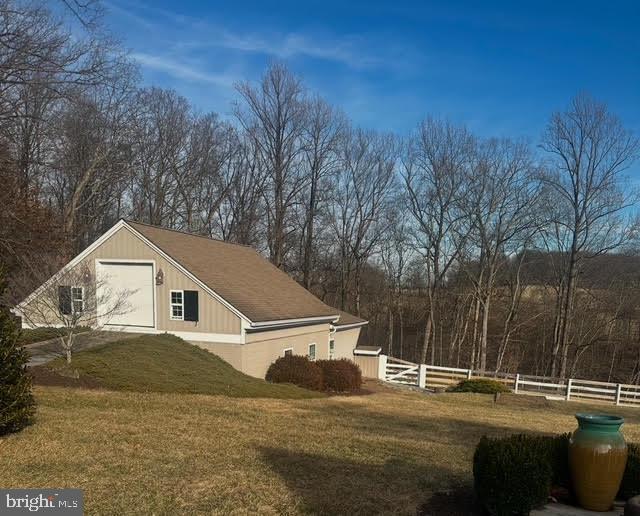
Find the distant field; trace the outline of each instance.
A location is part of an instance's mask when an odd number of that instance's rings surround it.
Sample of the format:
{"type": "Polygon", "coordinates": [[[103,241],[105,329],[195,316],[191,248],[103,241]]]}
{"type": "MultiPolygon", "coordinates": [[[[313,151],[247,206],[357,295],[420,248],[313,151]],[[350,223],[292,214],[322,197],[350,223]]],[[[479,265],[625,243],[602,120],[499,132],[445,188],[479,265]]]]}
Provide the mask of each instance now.
{"type": "Polygon", "coordinates": [[[640,411],[562,402],[548,403],[526,397],[505,396],[502,404],[494,405],[490,395],[444,394],[431,396],[374,386],[377,392],[371,395],[298,400],[231,398],[224,396],[127,392],[44,387],[35,389],[39,404],[38,423],[19,434],[0,440],[3,465],[0,475],[3,487],[63,486],[84,488],[88,514],[226,514],[230,513],[287,514],[415,514],[418,507],[427,502],[431,514],[454,514],[460,491],[470,494],[471,460],[475,445],[482,434],[501,435],[517,432],[567,432],[576,427],[573,412],[591,410],[621,413],[628,419],[623,431],[629,440],[640,441],[640,411]]]}

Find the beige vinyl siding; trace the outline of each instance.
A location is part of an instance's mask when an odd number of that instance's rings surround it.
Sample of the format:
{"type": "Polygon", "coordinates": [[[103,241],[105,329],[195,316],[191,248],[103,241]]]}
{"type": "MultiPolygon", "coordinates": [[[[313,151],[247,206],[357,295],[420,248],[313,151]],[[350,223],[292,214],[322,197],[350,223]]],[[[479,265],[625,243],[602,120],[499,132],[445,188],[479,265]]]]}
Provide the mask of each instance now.
{"type": "Polygon", "coordinates": [[[325,324],[278,330],[273,330],[246,334],[246,344],[233,344],[190,341],[194,344],[217,355],[239,370],[251,376],[259,378],[264,378],[269,367],[275,360],[283,355],[285,349],[292,348],[294,354],[307,356],[310,344],[316,343],[316,360],[328,359],[329,324],[325,324]]]}
{"type": "Polygon", "coordinates": [[[282,355],[285,349],[292,348],[294,354],[307,356],[309,344],[316,343],[316,360],[328,359],[329,324],[322,324],[288,329],[267,331],[247,334],[246,339],[247,343],[243,345],[243,364],[242,371],[254,377],[264,378],[270,364],[282,355]]]}
{"type": "Polygon", "coordinates": [[[362,374],[363,378],[378,378],[378,366],[380,358],[377,356],[357,355],[352,357],[355,363],[360,367],[362,374]]]}
{"type": "Polygon", "coordinates": [[[191,341],[190,342],[218,356],[230,364],[236,369],[242,371],[243,344],[218,343],[191,341]]]}
{"type": "Polygon", "coordinates": [[[342,358],[353,359],[353,351],[357,345],[361,327],[353,328],[335,332],[332,337],[335,343],[335,351],[334,358],[338,359],[342,358]]]}
{"type": "MultiPolygon", "coordinates": [[[[156,302],[156,329],[163,331],[175,331],[196,332],[239,335],[241,331],[241,321],[239,317],[215,298],[200,288],[197,284],[145,243],[124,226],[111,236],[77,265],[87,264],[95,276],[95,260],[149,260],[155,262],[155,272],[161,269],[164,274],[163,285],[155,286],[156,302]],[[197,290],[199,294],[199,322],[173,320],[170,319],[170,290],[197,290]]],[[[213,260],[211,266],[215,267],[213,260]]]]}

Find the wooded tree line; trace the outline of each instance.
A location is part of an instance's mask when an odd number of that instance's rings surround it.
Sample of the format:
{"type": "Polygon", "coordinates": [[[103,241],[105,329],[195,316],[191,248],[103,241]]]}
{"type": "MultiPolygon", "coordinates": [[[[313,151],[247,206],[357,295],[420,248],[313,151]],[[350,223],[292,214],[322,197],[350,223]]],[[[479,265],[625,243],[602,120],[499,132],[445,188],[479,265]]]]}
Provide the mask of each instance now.
{"type": "Polygon", "coordinates": [[[72,32],[64,15],[57,17],[40,4],[0,0],[0,147],[2,178],[0,232],[1,260],[11,276],[13,301],[42,278],[42,270],[51,270],[87,246],[122,217],[253,246],[329,304],[371,320],[363,338],[396,357],[437,364],[561,376],[595,376],[618,381],[640,382],[640,260],[637,255],[636,192],[624,177],[639,153],[638,138],[603,104],[583,93],[571,100],[565,110],[552,114],[539,142],[479,137],[463,126],[428,116],[406,137],[357,127],[345,114],[314,93],[281,62],[270,65],[258,83],[239,82],[231,118],[202,112],[173,90],[141,86],[137,68],[94,18],[87,22],[85,4],[70,4],[64,12],[82,28],[72,32]]]}

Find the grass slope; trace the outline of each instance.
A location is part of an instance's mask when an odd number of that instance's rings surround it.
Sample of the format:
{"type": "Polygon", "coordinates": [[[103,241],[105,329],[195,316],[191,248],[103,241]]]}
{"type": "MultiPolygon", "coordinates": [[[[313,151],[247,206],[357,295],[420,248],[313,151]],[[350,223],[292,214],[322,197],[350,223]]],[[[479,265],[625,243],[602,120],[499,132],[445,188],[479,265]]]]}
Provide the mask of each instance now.
{"type": "MultiPolygon", "coordinates": [[[[211,353],[171,335],[166,334],[145,336],[111,343],[74,354],[71,367],[79,372],[81,379],[90,380],[108,389],[128,391],[224,395],[234,397],[256,397],[296,399],[318,397],[323,395],[290,385],[276,385],[246,375],[238,371],[222,359],[211,353]]],[[[54,369],[65,365],[61,358],[51,363],[50,368],[54,369]]]]}
{"type": "MultiPolygon", "coordinates": [[[[471,493],[473,451],[482,434],[496,436],[519,432],[566,432],[576,428],[575,411],[617,412],[627,418],[623,430],[628,441],[640,441],[640,411],[603,405],[591,406],[572,402],[526,403],[530,398],[522,395],[515,404],[493,404],[491,395],[445,394],[430,396],[388,389],[368,396],[327,398],[312,400],[234,399],[227,397],[105,391],[38,387],[35,392],[39,406],[36,424],[20,433],[1,439],[2,466],[1,483],[4,488],[55,486],[84,488],[86,514],[414,514],[420,505],[440,500],[444,491],[471,493]]],[[[455,510],[455,499],[446,498],[440,510],[427,510],[425,514],[470,514],[455,510]]]]}

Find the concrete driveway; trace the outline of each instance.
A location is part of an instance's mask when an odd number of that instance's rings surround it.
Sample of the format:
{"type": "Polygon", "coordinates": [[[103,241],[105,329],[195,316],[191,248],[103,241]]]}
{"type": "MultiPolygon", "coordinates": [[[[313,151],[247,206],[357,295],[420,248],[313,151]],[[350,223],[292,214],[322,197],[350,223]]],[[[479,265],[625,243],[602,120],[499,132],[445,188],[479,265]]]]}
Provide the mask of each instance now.
{"type": "MultiPolygon", "coordinates": [[[[78,334],[75,338],[72,350],[72,354],[84,350],[103,345],[109,342],[134,338],[142,334],[120,332],[98,331],[90,331],[78,334]]],[[[35,366],[44,364],[57,358],[65,356],[60,339],[57,338],[30,344],[24,346],[30,354],[30,359],[27,366],[35,366]]]]}

